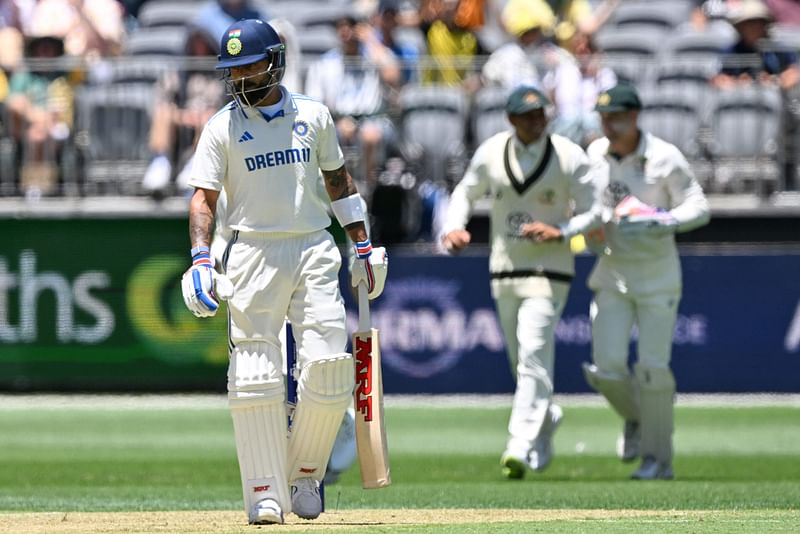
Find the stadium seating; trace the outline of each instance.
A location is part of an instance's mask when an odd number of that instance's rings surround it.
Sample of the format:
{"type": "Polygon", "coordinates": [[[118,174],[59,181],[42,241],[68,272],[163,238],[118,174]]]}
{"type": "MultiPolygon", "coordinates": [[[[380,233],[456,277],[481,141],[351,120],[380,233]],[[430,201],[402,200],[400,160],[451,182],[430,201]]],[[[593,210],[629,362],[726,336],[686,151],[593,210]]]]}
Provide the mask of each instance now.
{"type": "Polygon", "coordinates": [[[145,28],[165,26],[183,26],[193,19],[204,3],[190,0],[151,0],[144,3],[138,12],[137,19],[139,26],[145,28]]]}
{"type": "Polygon", "coordinates": [[[496,133],[510,128],[505,109],[506,100],[508,95],[508,90],[497,87],[484,87],[476,93],[470,116],[470,124],[474,149],[485,140],[496,133]]]}

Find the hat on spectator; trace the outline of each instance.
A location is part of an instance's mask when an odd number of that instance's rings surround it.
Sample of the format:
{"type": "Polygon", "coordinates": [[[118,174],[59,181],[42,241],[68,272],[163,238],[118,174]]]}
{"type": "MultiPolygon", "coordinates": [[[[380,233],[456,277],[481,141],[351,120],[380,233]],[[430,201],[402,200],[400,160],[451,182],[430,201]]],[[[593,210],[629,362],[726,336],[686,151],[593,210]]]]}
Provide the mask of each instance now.
{"type": "Polygon", "coordinates": [[[519,37],[530,30],[539,29],[544,33],[549,33],[553,28],[555,24],[555,17],[545,2],[541,8],[536,4],[525,1],[509,0],[505,6],[501,14],[501,19],[507,31],[515,37],[519,37]]]}
{"type": "Polygon", "coordinates": [[[624,84],[618,84],[610,89],[601,93],[598,97],[595,110],[599,112],[613,112],[633,110],[637,110],[642,108],[642,104],[637,91],[632,85],[624,84]]]}
{"type": "Polygon", "coordinates": [[[743,0],[729,9],[728,18],[731,24],[736,25],[751,20],[758,20],[771,21],[772,18],[769,9],[764,3],[759,0],[743,0]]]}
{"type": "Polygon", "coordinates": [[[532,86],[523,85],[516,88],[509,96],[506,103],[506,112],[513,115],[522,114],[535,110],[546,108],[550,103],[549,99],[540,91],[536,88],[532,86]]]}

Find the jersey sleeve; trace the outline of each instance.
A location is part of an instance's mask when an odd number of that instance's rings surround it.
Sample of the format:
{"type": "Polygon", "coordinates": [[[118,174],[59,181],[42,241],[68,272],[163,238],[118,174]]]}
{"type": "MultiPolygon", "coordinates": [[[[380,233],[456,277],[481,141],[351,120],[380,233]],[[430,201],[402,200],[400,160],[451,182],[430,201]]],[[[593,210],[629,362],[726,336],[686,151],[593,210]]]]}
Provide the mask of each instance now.
{"type": "Polygon", "coordinates": [[[337,138],[335,126],[329,110],[325,108],[322,117],[317,146],[317,157],[320,169],[324,171],[330,171],[338,169],[344,165],[344,157],[337,138]]]}
{"type": "Polygon", "coordinates": [[[707,224],[710,218],[710,209],[706,198],[700,185],[697,181],[687,159],[675,148],[673,157],[674,163],[671,171],[667,178],[667,184],[672,206],[670,213],[678,223],[678,232],[688,231],[707,224]]]}
{"type": "Polygon", "coordinates": [[[227,148],[228,144],[227,122],[217,115],[208,122],[202,132],[194,155],[191,176],[187,184],[193,187],[218,191],[222,189],[227,170],[228,160],[227,148]]]}
{"type": "Polygon", "coordinates": [[[488,193],[490,189],[490,181],[487,169],[488,159],[491,155],[485,143],[476,150],[463,178],[454,189],[450,197],[443,227],[443,234],[456,230],[465,229],[471,213],[474,202],[488,193]]]}

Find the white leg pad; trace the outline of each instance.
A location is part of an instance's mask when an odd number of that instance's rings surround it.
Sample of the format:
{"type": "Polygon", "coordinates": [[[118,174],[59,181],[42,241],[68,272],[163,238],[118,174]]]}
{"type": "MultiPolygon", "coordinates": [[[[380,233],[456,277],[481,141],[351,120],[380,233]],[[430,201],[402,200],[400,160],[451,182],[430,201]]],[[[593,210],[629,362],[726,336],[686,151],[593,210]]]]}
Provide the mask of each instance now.
{"type": "Polygon", "coordinates": [[[661,463],[671,464],[673,454],[672,445],[672,438],[674,423],[674,399],[676,388],[674,376],[669,368],[646,367],[638,362],[634,367],[634,373],[639,387],[640,405],[641,453],[642,457],[651,456],[661,463]]]}
{"type": "Polygon", "coordinates": [[[293,418],[288,450],[288,478],[290,482],[300,478],[312,478],[320,481],[324,476],[334,442],[345,412],[351,401],[354,385],[354,369],[352,356],[348,353],[340,353],[310,362],[303,367],[298,382],[297,404],[293,418]]]}
{"type": "Polygon", "coordinates": [[[291,512],[291,500],[286,476],[287,436],[287,418],[284,400],[284,384],[281,369],[281,356],[280,349],[263,342],[242,342],[232,351],[228,375],[228,387],[229,405],[233,421],[235,439],[242,483],[245,510],[249,515],[253,513],[254,505],[264,498],[271,498],[278,502],[284,514],[291,512]]]}
{"type": "Polygon", "coordinates": [[[638,422],[640,418],[640,413],[635,383],[630,375],[621,376],[616,374],[602,371],[596,365],[584,363],[582,367],[586,381],[590,386],[605,397],[611,406],[624,420],[638,422]]]}

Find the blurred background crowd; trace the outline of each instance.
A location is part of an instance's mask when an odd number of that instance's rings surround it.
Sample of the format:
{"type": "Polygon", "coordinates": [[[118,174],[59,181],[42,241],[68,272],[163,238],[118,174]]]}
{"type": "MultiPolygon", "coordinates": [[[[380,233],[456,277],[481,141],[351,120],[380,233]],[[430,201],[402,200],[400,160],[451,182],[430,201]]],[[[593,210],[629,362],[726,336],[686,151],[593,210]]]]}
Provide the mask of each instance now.
{"type": "Polygon", "coordinates": [[[0,0],[0,196],[36,201],[47,197],[148,196],[160,199],[185,196],[193,148],[204,122],[228,100],[214,66],[222,32],[234,20],[257,17],[272,22],[287,44],[287,68],[283,85],[322,101],[331,109],[349,167],[371,207],[376,241],[387,243],[429,241],[436,232],[437,216],[477,145],[507,125],[504,104],[509,91],[522,82],[537,85],[552,98],[550,129],[584,146],[602,134],[593,108],[598,94],[620,81],[635,83],[643,97],[642,127],[677,145],[686,155],[709,196],[757,198],[759,205],[798,205],[800,128],[800,1],[790,0],[93,0],[0,0]]]}

